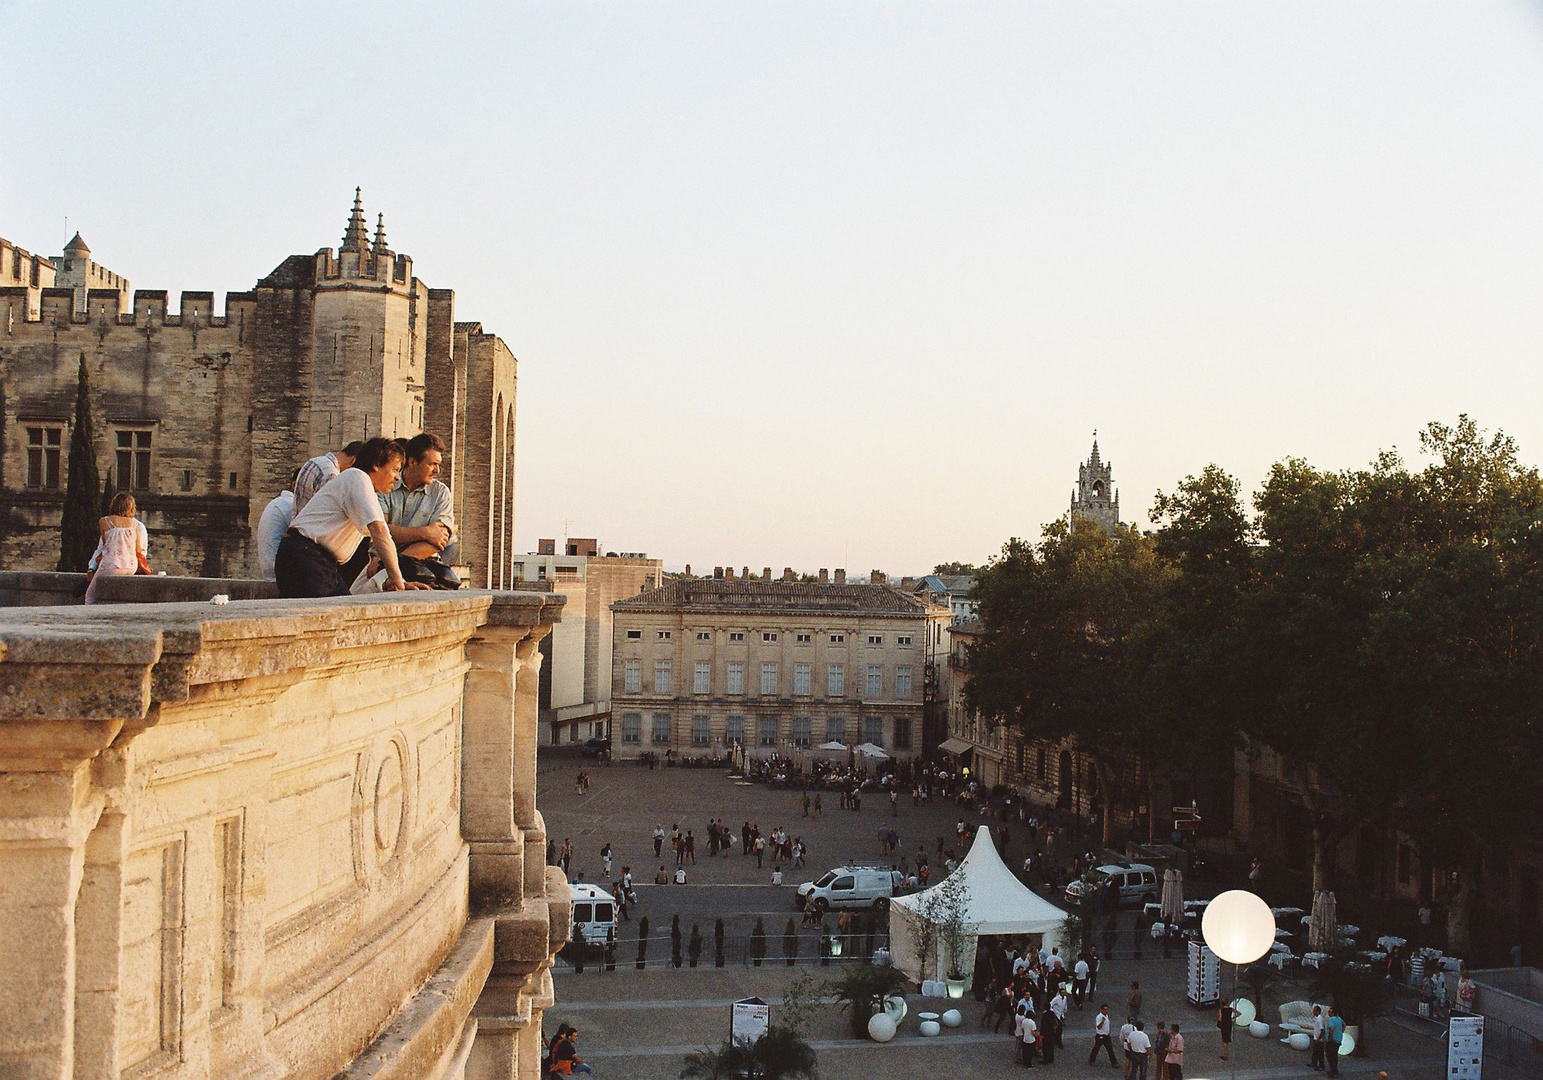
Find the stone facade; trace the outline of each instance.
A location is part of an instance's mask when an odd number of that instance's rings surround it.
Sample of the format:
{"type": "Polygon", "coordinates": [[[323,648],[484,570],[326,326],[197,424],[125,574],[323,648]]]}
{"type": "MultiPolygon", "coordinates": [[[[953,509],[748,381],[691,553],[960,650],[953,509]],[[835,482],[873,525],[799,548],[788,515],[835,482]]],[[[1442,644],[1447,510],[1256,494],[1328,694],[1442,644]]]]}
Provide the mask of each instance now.
{"type": "Polygon", "coordinates": [[[24,303],[13,303],[12,307],[23,309],[8,313],[10,319],[36,318],[40,312],[40,302],[42,289],[55,287],[56,267],[51,259],[26,251],[0,236],[0,288],[23,290],[20,294],[14,293],[8,295],[24,297],[24,303]]]}
{"type": "Polygon", "coordinates": [[[1070,512],[1073,528],[1079,520],[1091,521],[1108,532],[1120,524],[1119,499],[1112,482],[1112,463],[1103,463],[1095,436],[1090,457],[1087,462],[1080,464],[1078,482],[1071,499],[1070,512]]]}
{"type": "MultiPolygon", "coordinates": [[[[549,554],[522,555],[513,560],[513,575],[527,585],[542,585],[567,598],[564,622],[542,643],[548,658],[542,669],[541,700],[541,745],[582,743],[590,737],[603,737],[609,731],[612,658],[612,603],[661,586],[663,561],[640,554],[549,554]]],[[[542,549],[556,546],[550,541],[541,541],[542,549]]]]}
{"type": "Polygon", "coordinates": [[[21,1080],[138,1077],[375,1077],[531,1080],[539,1069],[541,1010],[552,1002],[549,961],[568,936],[569,894],[560,873],[545,868],[545,828],[536,806],[535,699],[540,640],[560,613],[560,600],[540,594],[467,593],[322,601],[11,609],[0,617],[0,925],[6,926],[7,962],[0,976],[0,1075],[21,1080]]]}
{"type": "Polygon", "coordinates": [[[753,757],[793,753],[828,741],[875,744],[894,757],[916,757],[926,750],[925,709],[939,660],[947,656],[948,612],[884,584],[820,584],[770,580],[770,571],[760,580],[682,577],[668,581],[660,588],[613,604],[612,751],[620,757],[670,750],[687,755],[725,754],[740,746],[753,757]]]}
{"type": "Polygon", "coordinates": [[[81,284],[0,285],[0,562],[6,569],[53,569],[58,559],[58,534],[79,361],[84,357],[92,378],[99,467],[109,488],[133,490],[150,534],[150,561],[158,570],[215,577],[257,576],[254,529],[263,509],[303,460],[369,435],[408,437],[427,428],[447,442],[446,475],[457,498],[462,552],[473,586],[506,584],[513,529],[515,359],[504,343],[475,324],[455,322],[453,291],[428,288],[413,274],[412,258],[389,249],[382,220],[370,240],[357,194],[341,246],[289,257],[248,292],[226,294],[223,314],[217,314],[212,292],[184,292],[174,312],[164,291],[136,290],[128,303],[127,283],[76,251],[71,273],[85,273],[81,284]],[[52,447],[62,447],[57,467],[50,466],[52,447]]]}

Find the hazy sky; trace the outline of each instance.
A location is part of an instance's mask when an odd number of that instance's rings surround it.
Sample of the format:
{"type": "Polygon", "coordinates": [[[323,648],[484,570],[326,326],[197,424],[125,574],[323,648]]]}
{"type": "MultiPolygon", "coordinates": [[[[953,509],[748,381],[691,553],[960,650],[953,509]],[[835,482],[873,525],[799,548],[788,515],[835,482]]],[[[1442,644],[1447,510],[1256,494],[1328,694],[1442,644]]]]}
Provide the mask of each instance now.
{"type": "Polygon", "coordinates": [[[142,288],[244,290],[288,255],[338,244],[355,184],[428,285],[455,288],[457,318],[480,320],[519,356],[517,540],[571,533],[681,563],[918,571],[946,559],[980,560],[1062,512],[1095,427],[1131,520],[1144,521],[1154,493],[1214,460],[1253,485],[1286,454],[1330,468],[1363,464],[1382,446],[1414,450],[1423,423],[1464,413],[1516,435],[1529,462],[1543,460],[1543,11],[1540,3],[843,3],[563,3],[517,5],[74,5],[0,3],[0,46],[10,106],[0,132],[0,236],[54,254],[78,227],[98,259],[142,288]]]}

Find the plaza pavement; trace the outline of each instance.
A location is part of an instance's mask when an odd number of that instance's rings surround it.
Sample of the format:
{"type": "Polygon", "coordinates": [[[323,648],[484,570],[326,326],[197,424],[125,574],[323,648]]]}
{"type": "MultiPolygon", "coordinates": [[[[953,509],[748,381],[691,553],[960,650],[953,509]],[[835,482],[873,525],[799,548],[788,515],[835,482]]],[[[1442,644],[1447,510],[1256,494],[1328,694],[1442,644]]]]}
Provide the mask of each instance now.
{"type": "MultiPolygon", "coordinates": [[[[696,830],[699,858],[687,887],[639,885],[641,914],[649,914],[655,936],[667,928],[670,914],[681,913],[684,923],[725,913],[738,924],[762,912],[784,917],[792,912],[791,887],[807,876],[789,874],[781,891],[769,888],[770,866],[758,871],[750,857],[706,858],[705,829],[709,816],[725,817],[736,829],[747,818],[767,832],[780,823],[812,848],[808,878],[845,861],[878,862],[875,829],[891,822],[901,831],[900,851],[911,857],[921,839],[932,853],[938,835],[951,842],[958,813],[951,801],[915,809],[905,797],[893,819],[886,800],[866,799],[858,814],[828,806],[821,820],[802,818],[799,792],[736,784],[721,772],[542,760],[539,802],[552,836],[574,840],[575,870],[592,881],[600,878],[599,847],[612,843],[615,867],[630,863],[639,882],[652,882],[652,827],[657,822],[696,830]],[[573,776],[583,768],[592,778],[589,796],[576,795],[573,776]]],[[[785,989],[796,975],[831,978],[839,969],[804,962],[791,969],[776,958],[781,923],[768,920],[773,958],[760,968],[731,961],[725,968],[661,967],[666,947],[643,972],[635,970],[628,930],[614,972],[592,962],[581,974],[562,964],[554,973],[557,1004],[547,1014],[549,1028],[566,1021],[581,1029],[580,1052],[600,1077],[654,1080],[676,1077],[686,1053],[726,1038],[730,1002],[755,995],[772,1004],[774,1019],[785,989]]],[[[917,1036],[917,1011],[942,1011],[950,1003],[913,996],[899,1036],[889,1045],[851,1039],[845,1016],[829,1001],[817,1010],[808,1033],[825,1080],[915,1080],[919,1076],[952,1078],[1016,1073],[1011,1039],[979,1029],[980,1003],[963,1000],[964,1025],[932,1040],[917,1036]]],[[[1231,1077],[1233,1062],[1221,1062],[1213,1010],[1193,1010],[1184,999],[1185,965],[1149,949],[1140,961],[1127,958],[1107,961],[1094,1002],[1109,1000],[1111,1012],[1122,1018],[1131,978],[1142,981],[1147,1019],[1181,1023],[1188,1043],[1186,1078],[1231,1077]]],[[[1374,1058],[1345,1058],[1343,1076],[1372,1076],[1385,1068],[1391,1080],[1444,1075],[1444,1050],[1435,1027],[1389,1017],[1374,1022],[1369,1033],[1374,1058]]],[[[1257,1080],[1313,1075],[1303,1053],[1240,1033],[1232,1042],[1238,1077],[1257,1080]]],[[[1088,1067],[1093,1007],[1070,1015],[1063,1050],[1050,1069],[1077,1075],[1120,1076],[1106,1064],[1088,1067]]],[[[1307,996],[1306,987],[1285,980],[1266,989],[1266,1016],[1273,1017],[1278,1003],[1307,996]]],[[[1027,840],[1010,824],[1009,862],[1021,861],[1027,840]]],[[[1513,1080],[1518,1074],[1486,1064],[1486,1080],[1513,1080]]]]}

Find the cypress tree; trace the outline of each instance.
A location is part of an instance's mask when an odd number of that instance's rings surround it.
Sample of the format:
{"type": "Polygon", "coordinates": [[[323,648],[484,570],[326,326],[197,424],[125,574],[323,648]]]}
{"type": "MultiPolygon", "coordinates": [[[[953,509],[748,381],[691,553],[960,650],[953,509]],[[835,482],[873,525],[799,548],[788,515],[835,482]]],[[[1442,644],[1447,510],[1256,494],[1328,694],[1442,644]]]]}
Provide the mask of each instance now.
{"type": "Polygon", "coordinates": [[[100,535],[98,523],[101,483],[97,465],[89,377],[84,352],[80,355],[75,413],[69,453],[67,481],[61,521],[61,549],[57,570],[63,572],[85,572],[100,535]]]}

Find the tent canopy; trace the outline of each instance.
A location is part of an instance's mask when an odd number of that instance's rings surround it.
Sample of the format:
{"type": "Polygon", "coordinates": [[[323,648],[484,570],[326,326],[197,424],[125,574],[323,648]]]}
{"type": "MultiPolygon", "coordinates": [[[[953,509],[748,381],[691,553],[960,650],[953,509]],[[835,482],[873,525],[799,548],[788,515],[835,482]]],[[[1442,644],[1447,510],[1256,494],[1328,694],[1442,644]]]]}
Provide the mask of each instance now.
{"type": "MultiPolygon", "coordinates": [[[[1067,912],[1034,893],[1014,876],[998,855],[989,826],[981,825],[969,851],[950,878],[962,875],[969,891],[965,922],[972,928],[971,939],[983,934],[1041,935],[1045,947],[1060,945],[1067,912]]],[[[896,965],[920,978],[920,962],[913,923],[927,896],[942,883],[927,890],[892,900],[889,926],[896,965]]],[[[973,960],[975,948],[973,939],[967,951],[967,960],[973,960]]]]}

